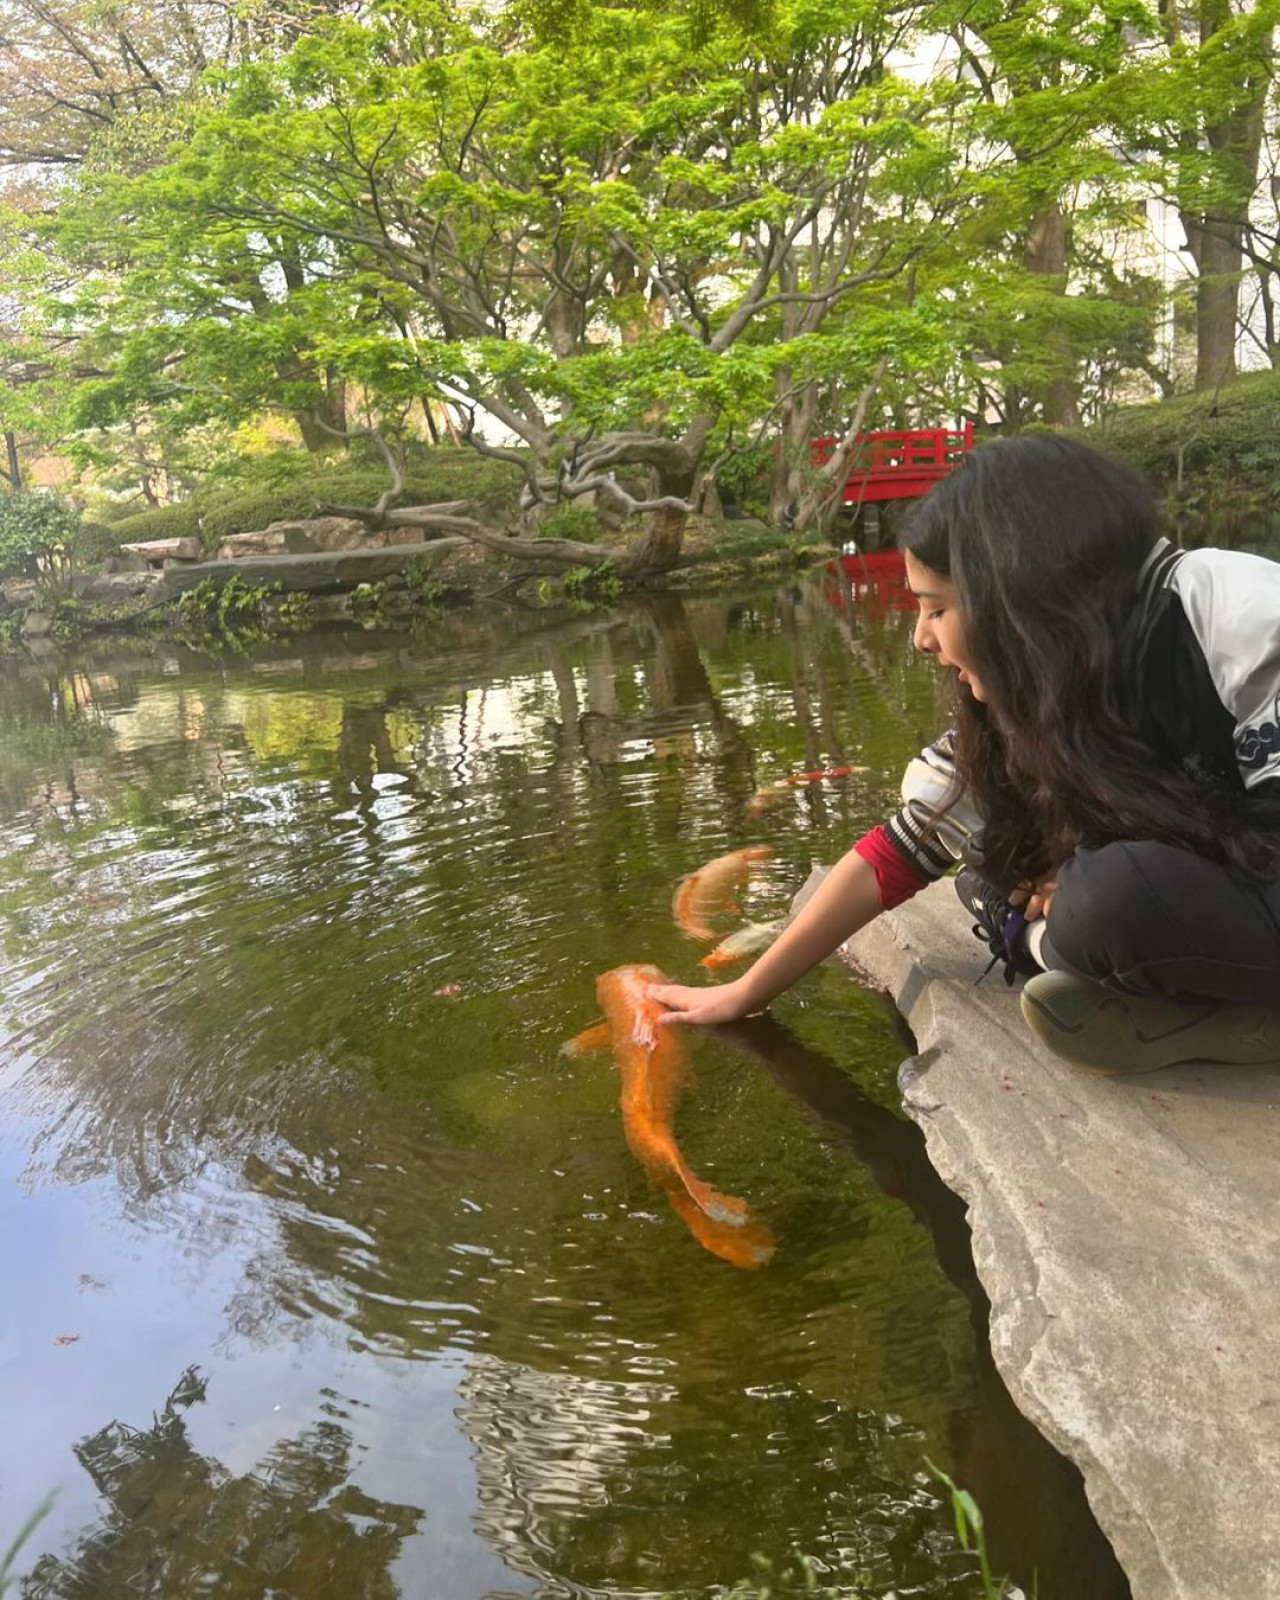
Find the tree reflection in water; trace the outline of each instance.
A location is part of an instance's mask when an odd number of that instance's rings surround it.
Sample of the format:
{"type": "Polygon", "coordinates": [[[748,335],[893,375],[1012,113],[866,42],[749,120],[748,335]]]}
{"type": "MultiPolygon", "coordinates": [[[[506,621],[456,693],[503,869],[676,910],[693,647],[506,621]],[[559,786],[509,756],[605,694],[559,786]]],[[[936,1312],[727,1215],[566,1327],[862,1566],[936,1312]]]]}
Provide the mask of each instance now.
{"type": "Polygon", "coordinates": [[[275,1445],[257,1471],[238,1477],[192,1448],[184,1417],[190,1407],[205,1398],[206,1381],[193,1366],[185,1371],[145,1430],[117,1420],[75,1445],[74,1452],[108,1505],[99,1525],[82,1534],[68,1556],[45,1555],[20,1587],[23,1600],[99,1600],[128,1595],[217,1595],[222,1600],[279,1595],[350,1600],[396,1600],[401,1590],[390,1574],[403,1542],[417,1531],[424,1514],[418,1509],[371,1499],[348,1481],[352,1438],[336,1421],[325,1421],[275,1445]]]}

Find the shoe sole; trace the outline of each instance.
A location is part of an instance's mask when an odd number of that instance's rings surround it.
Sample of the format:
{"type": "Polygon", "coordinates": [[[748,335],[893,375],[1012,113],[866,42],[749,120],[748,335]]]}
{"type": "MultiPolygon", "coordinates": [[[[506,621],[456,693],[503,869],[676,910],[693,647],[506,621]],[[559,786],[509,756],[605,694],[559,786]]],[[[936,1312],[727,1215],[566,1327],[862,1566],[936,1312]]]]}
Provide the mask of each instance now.
{"type": "Polygon", "coordinates": [[[1023,1015],[1031,1031],[1055,1054],[1078,1065],[1118,1074],[1145,1073],[1186,1062],[1239,1065],[1280,1064],[1280,1010],[1263,1006],[1224,1005],[1218,1002],[1181,1002],[1120,994],[1063,972],[1048,972],[1030,980],[1019,998],[1023,1015]]]}

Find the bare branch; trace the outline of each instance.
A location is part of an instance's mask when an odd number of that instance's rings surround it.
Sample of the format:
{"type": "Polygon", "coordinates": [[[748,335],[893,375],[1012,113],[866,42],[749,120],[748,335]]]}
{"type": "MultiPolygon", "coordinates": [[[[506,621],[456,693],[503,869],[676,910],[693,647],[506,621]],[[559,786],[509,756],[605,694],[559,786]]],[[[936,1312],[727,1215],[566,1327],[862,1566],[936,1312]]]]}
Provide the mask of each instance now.
{"type": "Polygon", "coordinates": [[[869,405],[888,367],[889,356],[882,356],[870,379],[860,393],[849,423],[836,448],[821,469],[813,493],[805,498],[810,502],[805,508],[806,514],[797,520],[808,522],[811,518],[821,527],[827,523],[842,500],[849,456],[857,437],[861,433],[869,405]]]}
{"type": "Polygon", "coordinates": [[[366,520],[374,527],[382,526],[390,509],[405,491],[405,469],[402,451],[393,451],[380,430],[370,427],[355,429],[339,429],[330,424],[316,412],[312,419],[321,430],[333,437],[347,441],[360,437],[371,438],[381,454],[391,476],[391,485],[383,492],[375,508],[362,510],[333,506],[325,507],[327,514],[348,515],[366,520]]]}
{"type": "Polygon", "coordinates": [[[510,448],[490,445],[475,434],[475,407],[455,402],[466,415],[466,426],[459,437],[486,458],[503,461],[515,465],[525,477],[528,492],[534,502],[542,500],[533,459],[510,448]]]}
{"type": "Polygon", "coordinates": [[[629,514],[638,514],[663,509],[681,510],[690,513],[694,508],[690,501],[678,496],[666,495],[641,500],[634,497],[617,482],[612,473],[585,478],[563,485],[563,495],[571,500],[587,493],[603,493],[617,502],[629,514]]]}

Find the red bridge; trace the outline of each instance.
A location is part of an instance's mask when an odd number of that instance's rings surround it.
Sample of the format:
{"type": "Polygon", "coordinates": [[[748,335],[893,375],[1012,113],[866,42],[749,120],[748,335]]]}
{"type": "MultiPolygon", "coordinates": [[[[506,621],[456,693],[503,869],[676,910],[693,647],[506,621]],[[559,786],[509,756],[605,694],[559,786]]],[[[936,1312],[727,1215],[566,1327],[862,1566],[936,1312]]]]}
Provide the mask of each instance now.
{"type": "MultiPolygon", "coordinates": [[[[854,506],[922,496],[952,470],[964,453],[973,448],[973,425],[967,422],[962,429],[926,429],[873,432],[855,436],[842,496],[844,504],[854,506]]],[[[830,461],[839,441],[831,437],[814,440],[811,445],[811,464],[816,467],[830,461]]]]}

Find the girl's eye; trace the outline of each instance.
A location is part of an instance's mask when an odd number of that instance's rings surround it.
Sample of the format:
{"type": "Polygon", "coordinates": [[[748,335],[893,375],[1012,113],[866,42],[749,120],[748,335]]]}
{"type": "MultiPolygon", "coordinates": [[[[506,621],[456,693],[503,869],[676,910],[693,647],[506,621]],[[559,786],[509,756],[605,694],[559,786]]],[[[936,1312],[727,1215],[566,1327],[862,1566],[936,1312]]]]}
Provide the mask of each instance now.
{"type": "Polygon", "coordinates": [[[938,610],[928,613],[928,620],[933,621],[937,621],[945,614],[945,610],[938,610]]]}

